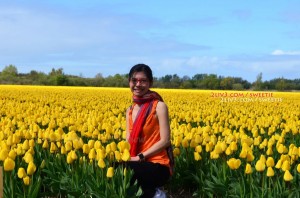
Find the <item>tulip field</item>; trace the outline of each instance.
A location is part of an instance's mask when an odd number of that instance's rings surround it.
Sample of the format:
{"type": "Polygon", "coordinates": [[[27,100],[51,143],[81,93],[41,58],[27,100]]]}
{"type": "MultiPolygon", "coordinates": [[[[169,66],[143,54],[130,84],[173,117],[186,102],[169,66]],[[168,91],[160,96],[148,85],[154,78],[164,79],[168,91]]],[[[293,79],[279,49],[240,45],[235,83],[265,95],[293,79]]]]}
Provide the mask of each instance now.
{"type": "MultiPolygon", "coordinates": [[[[142,192],[136,183],[131,183],[132,170],[126,168],[126,163],[130,158],[129,152],[130,146],[125,140],[126,129],[125,112],[132,102],[130,88],[62,87],[38,86],[22,86],[0,85],[0,165],[3,170],[3,197],[103,197],[116,198],[139,197],[142,192]]],[[[300,197],[300,92],[261,92],[247,91],[154,89],[162,96],[169,109],[171,132],[171,139],[175,161],[175,171],[170,181],[163,188],[169,195],[203,197],[300,197]]]]}

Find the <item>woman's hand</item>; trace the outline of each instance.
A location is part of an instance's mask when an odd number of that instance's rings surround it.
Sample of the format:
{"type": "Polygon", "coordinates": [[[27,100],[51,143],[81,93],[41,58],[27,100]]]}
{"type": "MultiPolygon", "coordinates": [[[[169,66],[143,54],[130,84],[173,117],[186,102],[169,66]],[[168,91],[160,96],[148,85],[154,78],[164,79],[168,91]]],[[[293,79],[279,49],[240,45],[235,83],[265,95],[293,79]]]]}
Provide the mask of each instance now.
{"type": "Polygon", "coordinates": [[[139,161],[140,160],[139,156],[133,156],[135,157],[132,157],[131,156],[130,161],[139,161]]]}

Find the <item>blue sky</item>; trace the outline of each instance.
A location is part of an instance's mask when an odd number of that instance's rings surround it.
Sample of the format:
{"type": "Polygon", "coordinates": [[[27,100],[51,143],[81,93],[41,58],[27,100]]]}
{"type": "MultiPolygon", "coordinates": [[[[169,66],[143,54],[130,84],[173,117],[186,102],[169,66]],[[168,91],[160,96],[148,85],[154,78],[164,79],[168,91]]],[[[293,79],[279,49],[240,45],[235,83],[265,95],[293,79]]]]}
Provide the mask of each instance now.
{"type": "Polygon", "coordinates": [[[0,70],[10,64],[16,65],[19,73],[28,73],[32,70],[48,73],[53,68],[63,68],[66,74],[80,75],[86,77],[93,77],[100,72],[104,76],[119,74],[126,74],[133,65],[139,63],[146,63],[152,68],[154,76],[159,77],[169,74],[176,74],[182,77],[186,75],[192,77],[196,74],[215,74],[222,76],[240,77],[251,82],[255,81],[257,76],[261,71],[264,80],[282,77],[290,79],[300,78],[300,0],[267,0],[263,1],[255,0],[250,1],[230,0],[226,1],[214,0],[191,0],[181,1],[177,0],[151,1],[91,0],[87,1],[77,0],[21,0],[8,1],[0,0],[0,70]]]}

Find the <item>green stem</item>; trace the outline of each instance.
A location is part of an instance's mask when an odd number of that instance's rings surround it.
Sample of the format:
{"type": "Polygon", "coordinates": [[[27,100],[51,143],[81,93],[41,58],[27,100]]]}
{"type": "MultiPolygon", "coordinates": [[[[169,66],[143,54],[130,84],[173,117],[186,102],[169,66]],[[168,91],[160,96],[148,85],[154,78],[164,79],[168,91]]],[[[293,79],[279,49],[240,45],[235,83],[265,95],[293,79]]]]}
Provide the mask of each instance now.
{"type": "Polygon", "coordinates": [[[265,182],[265,175],[262,171],[262,192],[261,197],[263,198],[264,196],[264,192],[265,188],[264,190],[265,182]]]}

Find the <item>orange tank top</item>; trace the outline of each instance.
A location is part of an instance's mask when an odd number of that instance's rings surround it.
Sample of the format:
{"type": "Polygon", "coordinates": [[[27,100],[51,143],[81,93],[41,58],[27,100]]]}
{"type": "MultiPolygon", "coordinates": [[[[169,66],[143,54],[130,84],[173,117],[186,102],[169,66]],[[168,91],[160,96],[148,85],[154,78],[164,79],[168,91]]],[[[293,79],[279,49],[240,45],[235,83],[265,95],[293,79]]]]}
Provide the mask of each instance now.
{"type": "MultiPolygon", "coordinates": [[[[156,115],[156,111],[157,103],[160,101],[156,100],[155,100],[152,107],[151,111],[147,118],[143,128],[143,130],[140,135],[142,136],[140,138],[141,142],[138,146],[138,150],[137,153],[139,153],[143,152],[147,150],[154,144],[160,140],[160,132],[159,123],[158,119],[156,115]]],[[[169,161],[169,160],[166,149],[163,149],[163,150],[149,157],[145,160],[151,162],[155,163],[159,163],[166,166],[170,168],[169,161]]],[[[132,107],[129,112],[129,132],[133,131],[132,130],[133,125],[132,114],[133,107],[132,107]]]]}

